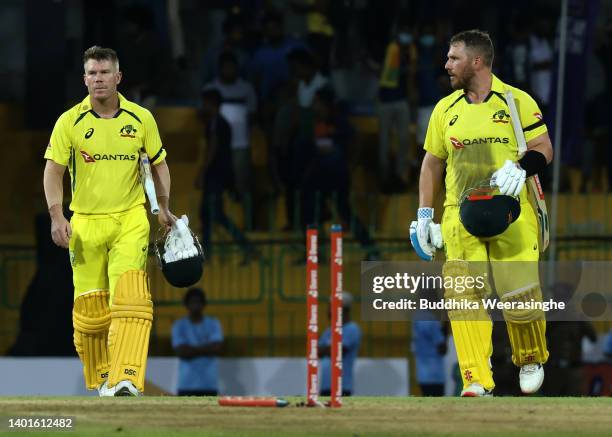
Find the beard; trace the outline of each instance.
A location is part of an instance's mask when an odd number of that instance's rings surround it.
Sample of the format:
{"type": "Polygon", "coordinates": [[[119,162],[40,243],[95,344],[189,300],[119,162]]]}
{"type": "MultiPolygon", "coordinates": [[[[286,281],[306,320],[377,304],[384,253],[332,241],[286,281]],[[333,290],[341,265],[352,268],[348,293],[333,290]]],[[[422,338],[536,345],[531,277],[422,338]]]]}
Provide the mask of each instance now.
{"type": "Polygon", "coordinates": [[[464,89],[468,89],[471,82],[475,75],[473,68],[466,67],[461,75],[454,76],[455,79],[454,84],[451,80],[451,87],[455,90],[464,89]]]}

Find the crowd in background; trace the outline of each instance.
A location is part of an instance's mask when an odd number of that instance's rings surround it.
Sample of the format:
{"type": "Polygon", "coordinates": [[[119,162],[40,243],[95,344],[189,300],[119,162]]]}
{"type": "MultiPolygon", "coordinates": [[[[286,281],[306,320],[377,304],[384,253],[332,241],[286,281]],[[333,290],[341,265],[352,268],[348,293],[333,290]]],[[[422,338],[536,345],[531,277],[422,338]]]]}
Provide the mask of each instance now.
{"type": "MultiPolygon", "coordinates": [[[[238,198],[254,190],[287,193],[288,208],[306,199],[295,199],[293,193],[304,186],[310,170],[322,154],[320,145],[308,156],[308,142],[321,134],[313,104],[317,90],[324,89],[333,105],[331,118],[342,124],[333,157],[341,168],[363,167],[377,183],[367,189],[372,192],[404,192],[415,188],[428,117],[436,101],[451,91],[444,67],[449,37],[460,29],[481,28],[491,33],[495,46],[494,72],[508,83],[523,88],[537,99],[546,120],[551,126],[556,90],[556,30],[560,3],[546,0],[512,2],[499,9],[495,2],[475,1],[467,8],[459,1],[432,2],[403,0],[386,1],[384,7],[374,0],[278,0],[201,2],[185,0],[108,0],[101,6],[75,0],[65,2],[66,74],[80,72],[80,54],[84,48],[96,44],[117,48],[124,76],[121,91],[130,98],[150,108],[161,104],[201,106],[200,91],[215,88],[222,94],[221,113],[231,127],[232,183],[229,187],[238,198]],[[354,127],[345,122],[347,115],[370,114],[378,119],[378,142],[371,156],[358,148],[354,127]],[[269,177],[265,183],[253,179],[250,136],[254,126],[263,131],[267,150],[269,177]]],[[[609,165],[606,150],[610,119],[604,106],[611,93],[612,67],[608,57],[612,42],[612,5],[606,0],[598,3],[593,31],[582,50],[588,51],[586,74],[580,86],[586,100],[584,121],[578,141],[570,146],[577,152],[567,154],[564,163],[581,171],[580,190],[602,190],[601,171],[609,165]]],[[[66,101],[79,101],[83,91],[77,80],[65,84],[66,101]]],[[[19,88],[6,79],[6,89],[0,91],[4,99],[19,98],[19,88]]],[[[339,177],[321,190],[342,191],[347,180],[339,177]]],[[[570,189],[568,178],[563,178],[562,190],[570,189]]],[[[570,36],[580,31],[569,28],[570,36]]],[[[544,175],[545,185],[551,175],[544,175]]]]}

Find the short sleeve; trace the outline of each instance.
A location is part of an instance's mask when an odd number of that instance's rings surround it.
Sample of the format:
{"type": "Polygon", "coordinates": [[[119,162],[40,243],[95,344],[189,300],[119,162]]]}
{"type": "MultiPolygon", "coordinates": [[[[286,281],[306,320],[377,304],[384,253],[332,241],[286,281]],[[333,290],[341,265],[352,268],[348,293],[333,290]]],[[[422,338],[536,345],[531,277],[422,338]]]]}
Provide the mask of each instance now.
{"type": "Polygon", "coordinates": [[[166,150],[162,147],[162,143],[156,122],[153,116],[149,111],[145,111],[143,122],[145,132],[143,141],[145,141],[143,145],[146,152],[152,165],[156,165],[162,162],[166,156],[166,150]]]}
{"type": "Polygon", "coordinates": [[[174,350],[180,346],[187,345],[188,342],[184,334],[182,319],[177,321],[173,324],[172,331],[172,346],[174,350]]]}
{"type": "Polygon", "coordinates": [[[57,121],[53,129],[50,140],[45,151],[44,158],[51,160],[60,165],[67,166],[69,162],[71,151],[71,146],[69,134],[70,124],[68,113],[64,113],[57,121]]]}
{"type": "Polygon", "coordinates": [[[221,325],[218,319],[212,319],[212,323],[210,324],[211,328],[211,334],[210,332],[209,342],[212,343],[222,342],[224,339],[221,325]]]}
{"type": "Polygon", "coordinates": [[[528,142],[546,132],[547,132],[547,128],[543,120],[543,116],[540,109],[535,101],[531,96],[524,92],[520,92],[518,100],[515,95],[517,102],[518,110],[521,119],[521,123],[525,136],[526,141],[528,142]]]}
{"type": "Polygon", "coordinates": [[[435,107],[430,118],[425,139],[424,149],[428,152],[440,159],[446,160],[448,156],[448,152],[445,147],[443,131],[443,112],[441,102],[435,107]]]}

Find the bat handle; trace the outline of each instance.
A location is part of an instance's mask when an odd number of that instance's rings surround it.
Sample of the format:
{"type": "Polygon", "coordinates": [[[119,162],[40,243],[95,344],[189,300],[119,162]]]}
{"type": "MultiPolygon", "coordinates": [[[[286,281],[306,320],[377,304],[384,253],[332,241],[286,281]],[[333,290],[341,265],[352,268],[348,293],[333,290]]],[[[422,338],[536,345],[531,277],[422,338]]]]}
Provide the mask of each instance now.
{"type": "Polygon", "coordinates": [[[150,205],[152,214],[157,215],[159,214],[159,207],[156,196],[156,193],[153,181],[148,178],[145,182],[145,188],[150,205]]]}

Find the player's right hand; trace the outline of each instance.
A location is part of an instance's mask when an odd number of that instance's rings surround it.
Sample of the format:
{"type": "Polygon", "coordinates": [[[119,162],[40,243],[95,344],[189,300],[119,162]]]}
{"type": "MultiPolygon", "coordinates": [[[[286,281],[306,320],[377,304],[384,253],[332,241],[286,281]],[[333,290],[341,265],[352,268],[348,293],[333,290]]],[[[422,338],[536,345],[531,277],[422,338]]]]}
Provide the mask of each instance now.
{"type": "Polygon", "coordinates": [[[441,249],[443,246],[443,240],[441,232],[440,225],[433,223],[434,208],[418,208],[417,221],[412,221],[410,228],[410,237],[411,243],[418,256],[424,260],[429,261],[433,260],[436,249],[441,249]]]}
{"type": "Polygon", "coordinates": [[[71,226],[67,219],[62,214],[52,219],[51,226],[51,234],[53,242],[59,247],[68,248],[70,239],[72,234],[71,226]]]}
{"type": "Polygon", "coordinates": [[[503,166],[495,172],[493,173],[491,181],[493,186],[498,186],[501,194],[515,197],[519,195],[525,185],[526,175],[526,171],[521,168],[518,164],[510,160],[506,160],[503,166]]]}

